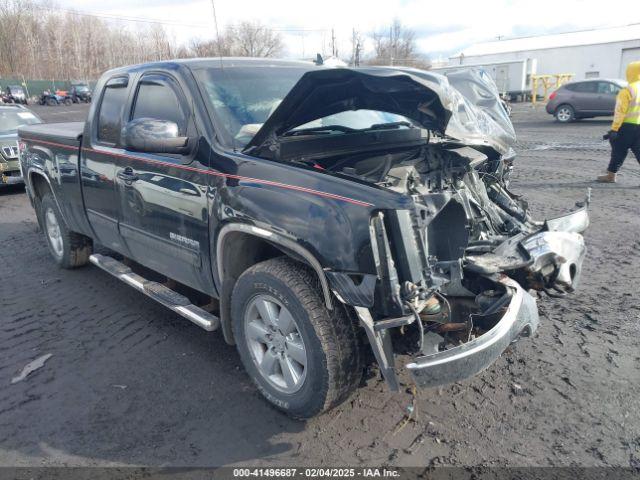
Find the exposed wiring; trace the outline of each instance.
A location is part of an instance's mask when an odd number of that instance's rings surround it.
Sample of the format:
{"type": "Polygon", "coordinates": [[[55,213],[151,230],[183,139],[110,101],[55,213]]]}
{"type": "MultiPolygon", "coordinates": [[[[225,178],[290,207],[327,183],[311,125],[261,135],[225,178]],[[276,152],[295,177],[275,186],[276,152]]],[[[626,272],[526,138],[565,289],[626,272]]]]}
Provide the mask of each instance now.
{"type": "Polygon", "coordinates": [[[422,351],[424,342],[424,326],[420,317],[414,306],[409,302],[404,303],[408,306],[413,313],[416,319],[416,321],[418,325],[420,336],[418,344],[419,350],[420,351],[422,351]]]}
{"type": "Polygon", "coordinates": [[[448,316],[448,323],[451,323],[452,319],[452,311],[451,306],[448,300],[442,295],[439,292],[435,291],[434,294],[443,300],[447,306],[448,316]]]}

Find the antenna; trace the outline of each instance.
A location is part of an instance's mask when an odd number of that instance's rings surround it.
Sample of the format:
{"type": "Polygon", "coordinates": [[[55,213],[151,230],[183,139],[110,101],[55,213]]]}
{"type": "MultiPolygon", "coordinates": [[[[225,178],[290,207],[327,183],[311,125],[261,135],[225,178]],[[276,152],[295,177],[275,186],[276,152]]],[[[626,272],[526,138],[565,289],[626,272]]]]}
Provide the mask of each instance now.
{"type": "Polygon", "coordinates": [[[216,40],[218,53],[220,64],[221,70],[223,67],[221,45],[218,25],[216,12],[215,5],[215,1],[211,0],[211,4],[212,8],[214,23],[216,35],[216,40]]]}

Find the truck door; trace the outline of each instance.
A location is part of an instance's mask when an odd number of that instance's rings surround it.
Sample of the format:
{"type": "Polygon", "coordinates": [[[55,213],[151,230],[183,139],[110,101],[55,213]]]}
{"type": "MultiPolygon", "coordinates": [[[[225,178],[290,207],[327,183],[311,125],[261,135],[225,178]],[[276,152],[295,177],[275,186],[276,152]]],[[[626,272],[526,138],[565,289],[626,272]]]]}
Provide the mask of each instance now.
{"type": "Polygon", "coordinates": [[[120,253],[126,253],[118,231],[118,205],[115,189],[115,173],[120,133],[122,118],[129,93],[127,76],[116,76],[106,82],[95,114],[92,122],[88,122],[84,137],[80,165],[80,174],[84,201],[88,220],[98,241],[102,244],[120,253]]]}
{"type": "MultiPolygon", "coordinates": [[[[194,151],[185,155],[141,153],[124,150],[118,160],[116,178],[120,212],[120,233],[132,257],[135,261],[191,287],[202,290],[211,285],[210,269],[206,264],[208,255],[203,255],[208,249],[207,168],[208,158],[200,159],[194,151]]],[[[136,86],[127,121],[145,118],[149,119],[171,121],[178,125],[181,136],[197,137],[189,103],[178,82],[168,75],[155,73],[142,75],[136,86]]]]}

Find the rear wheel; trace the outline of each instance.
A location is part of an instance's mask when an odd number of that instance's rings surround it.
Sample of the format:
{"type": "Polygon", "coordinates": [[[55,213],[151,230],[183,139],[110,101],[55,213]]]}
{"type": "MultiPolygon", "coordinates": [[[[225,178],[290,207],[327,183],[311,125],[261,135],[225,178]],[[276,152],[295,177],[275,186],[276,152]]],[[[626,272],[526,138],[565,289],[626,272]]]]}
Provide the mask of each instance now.
{"type": "Polygon", "coordinates": [[[359,384],[362,375],[361,348],[355,325],[342,306],[337,304],[331,312],[326,308],[318,279],[306,266],[287,258],[277,258],[255,265],[242,274],[235,285],[232,297],[232,325],[237,347],[246,370],[264,397],[274,406],[296,418],[308,418],[333,407],[344,401],[359,384]]]}
{"type": "Polygon", "coordinates": [[[79,267],[88,263],[92,250],[92,242],[90,238],[69,230],[50,191],[44,194],[40,203],[40,223],[43,229],[51,255],[59,266],[69,269],[79,267]]]}
{"type": "Polygon", "coordinates": [[[563,123],[569,123],[575,119],[575,111],[571,105],[565,104],[558,107],[555,112],[555,117],[558,122],[563,123]]]}
{"type": "Polygon", "coordinates": [[[48,106],[54,106],[58,104],[57,100],[53,98],[47,98],[46,101],[45,101],[48,106]]]}

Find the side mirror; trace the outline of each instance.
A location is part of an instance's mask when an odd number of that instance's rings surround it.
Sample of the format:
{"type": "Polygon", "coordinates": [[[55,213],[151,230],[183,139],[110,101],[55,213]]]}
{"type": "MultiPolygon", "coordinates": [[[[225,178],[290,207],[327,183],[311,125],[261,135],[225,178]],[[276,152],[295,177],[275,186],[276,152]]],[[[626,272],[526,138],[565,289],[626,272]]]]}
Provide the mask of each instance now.
{"type": "Polygon", "coordinates": [[[171,121],[146,118],[133,119],[125,125],[122,130],[122,140],[124,148],[131,151],[150,153],[186,154],[189,149],[189,137],[179,136],[179,129],[177,124],[171,121]]]}

